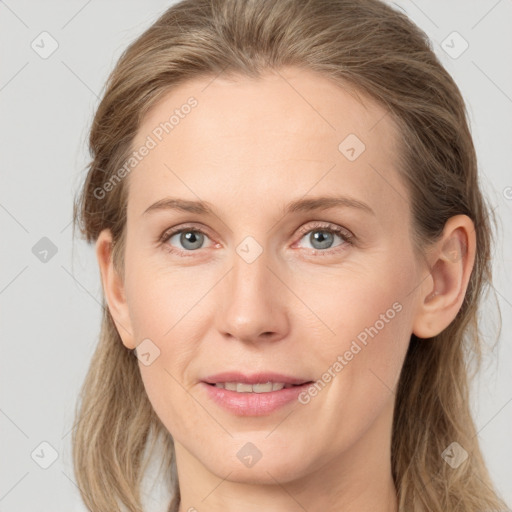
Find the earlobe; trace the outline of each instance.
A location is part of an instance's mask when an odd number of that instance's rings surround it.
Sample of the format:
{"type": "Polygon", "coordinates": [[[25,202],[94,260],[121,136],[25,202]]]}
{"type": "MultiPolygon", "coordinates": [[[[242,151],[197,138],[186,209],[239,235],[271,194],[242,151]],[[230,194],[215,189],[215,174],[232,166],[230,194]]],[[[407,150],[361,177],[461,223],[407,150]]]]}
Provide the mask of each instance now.
{"type": "Polygon", "coordinates": [[[105,229],[100,234],[96,242],[96,255],[100,271],[103,289],[106,301],[110,312],[123,343],[127,348],[131,349],[135,348],[133,333],[128,308],[124,291],[124,284],[121,277],[114,267],[112,256],[112,235],[109,229],[105,229]]]}
{"type": "Polygon", "coordinates": [[[431,251],[429,277],[420,288],[419,301],[412,332],[419,338],[430,338],[439,334],[453,321],[462,305],[474,264],[476,245],[476,236],[472,220],[467,215],[457,215],[447,220],[441,239],[437,242],[431,251]]]}

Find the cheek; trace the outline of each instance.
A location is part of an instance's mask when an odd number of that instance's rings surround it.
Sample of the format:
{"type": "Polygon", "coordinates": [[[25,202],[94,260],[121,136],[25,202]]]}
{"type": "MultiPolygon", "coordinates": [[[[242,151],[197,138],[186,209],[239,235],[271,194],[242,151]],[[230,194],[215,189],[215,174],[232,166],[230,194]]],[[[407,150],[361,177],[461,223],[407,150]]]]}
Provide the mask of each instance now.
{"type": "Polygon", "coordinates": [[[351,269],[336,273],[331,270],[322,280],[321,287],[318,282],[318,276],[313,276],[312,280],[304,280],[302,275],[294,288],[311,310],[316,313],[317,323],[322,325],[322,342],[323,352],[336,353],[340,350],[348,349],[351,341],[357,339],[362,346],[377,335],[382,338],[397,337],[399,331],[410,322],[409,305],[411,301],[410,284],[413,280],[414,266],[402,266],[399,273],[392,263],[385,265],[378,261],[373,264],[351,269]]]}
{"type": "Polygon", "coordinates": [[[187,318],[190,312],[197,308],[199,300],[206,290],[213,285],[215,276],[200,276],[191,268],[170,269],[161,263],[166,258],[159,258],[158,264],[142,255],[135,254],[126,264],[127,268],[126,279],[126,297],[134,331],[140,337],[163,341],[172,336],[175,330],[179,329],[181,320],[187,318]]]}
{"type": "Polygon", "coordinates": [[[355,403],[360,400],[370,408],[373,400],[383,400],[396,385],[412,331],[414,304],[411,284],[415,279],[415,268],[413,260],[407,258],[405,251],[400,256],[390,251],[388,257],[359,268],[353,267],[342,276],[332,276],[326,282],[322,295],[312,286],[306,301],[330,330],[323,329],[322,350],[308,351],[324,381],[329,379],[328,373],[337,375],[330,382],[331,393],[340,401],[339,393],[350,393],[355,403]]]}
{"type": "Polygon", "coordinates": [[[359,279],[356,286],[350,286],[329,295],[323,318],[336,333],[322,343],[322,350],[309,350],[306,357],[312,361],[317,371],[317,390],[313,390],[311,395],[302,397],[305,411],[309,418],[316,418],[317,429],[321,434],[312,438],[310,442],[322,454],[326,448],[323,439],[331,439],[325,458],[333,452],[340,452],[357,443],[359,439],[384,411],[389,411],[392,406],[400,373],[410,338],[413,308],[406,296],[409,291],[404,274],[403,282],[395,278],[393,283],[381,281],[378,287],[372,279],[359,279]]]}
{"type": "Polygon", "coordinates": [[[194,422],[201,413],[188,393],[192,382],[187,377],[187,368],[200,352],[200,341],[203,336],[201,317],[204,312],[204,303],[198,301],[214,285],[216,276],[198,275],[197,271],[185,268],[175,271],[170,271],[161,265],[155,265],[133,252],[132,257],[126,259],[126,296],[133,333],[137,344],[144,342],[149,349],[151,363],[147,366],[139,361],[142,380],[150,402],[167,429],[180,438],[180,432],[194,428],[194,422]]]}
{"type": "MultiPolygon", "coordinates": [[[[186,386],[181,383],[181,378],[176,369],[170,368],[165,359],[166,354],[162,353],[160,357],[153,362],[151,366],[146,367],[139,364],[142,379],[146,394],[157,416],[176,441],[186,444],[191,442],[191,438],[197,434],[197,421],[209,426],[211,420],[205,412],[192,398],[186,386]]],[[[207,441],[207,437],[203,442],[207,441]]]]}

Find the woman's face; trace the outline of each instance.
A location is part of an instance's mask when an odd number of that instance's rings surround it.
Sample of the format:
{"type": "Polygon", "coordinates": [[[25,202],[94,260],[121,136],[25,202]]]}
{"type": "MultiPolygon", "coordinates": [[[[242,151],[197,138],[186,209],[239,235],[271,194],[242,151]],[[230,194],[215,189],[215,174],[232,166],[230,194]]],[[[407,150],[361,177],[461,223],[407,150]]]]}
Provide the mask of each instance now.
{"type": "Polygon", "coordinates": [[[343,459],[356,471],[371,453],[388,453],[395,390],[414,324],[417,289],[425,274],[412,249],[409,196],[396,171],[399,137],[386,111],[364,97],[365,103],[317,74],[292,67],[256,80],[241,77],[234,81],[210,77],[184,83],[164,97],[145,117],[133,146],[140,160],[129,174],[125,276],[116,322],[126,347],[138,347],[139,365],[146,391],[156,412],[175,440],[178,456],[191,467],[201,467],[218,476],[242,482],[286,482],[309,475],[321,467],[343,459]]]}

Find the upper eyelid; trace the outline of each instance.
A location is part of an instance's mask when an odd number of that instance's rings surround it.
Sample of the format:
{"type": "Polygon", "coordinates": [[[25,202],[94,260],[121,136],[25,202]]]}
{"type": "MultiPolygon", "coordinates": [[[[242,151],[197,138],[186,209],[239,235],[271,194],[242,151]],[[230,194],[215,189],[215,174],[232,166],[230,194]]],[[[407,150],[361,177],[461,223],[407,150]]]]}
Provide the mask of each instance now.
{"type": "Polygon", "coordinates": [[[316,224],[312,226],[305,225],[296,231],[302,235],[316,229],[319,230],[323,230],[344,233],[348,236],[353,237],[352,233],[346,228],[342,226],[339,226],[333,223],[325,221],[310,221],[316,224]]]}
{"type": "Polygon", "coordinates": [[[183,226],[179,226],[171,228],[166,229],[159,238],[161,240],[168,239],[173,236],[182,232],[187,231],[196,231],[204,234],[210,238],[212,238],[209,233],[209,231],[205,228],[193,225],[187,225],[183,226]]]}

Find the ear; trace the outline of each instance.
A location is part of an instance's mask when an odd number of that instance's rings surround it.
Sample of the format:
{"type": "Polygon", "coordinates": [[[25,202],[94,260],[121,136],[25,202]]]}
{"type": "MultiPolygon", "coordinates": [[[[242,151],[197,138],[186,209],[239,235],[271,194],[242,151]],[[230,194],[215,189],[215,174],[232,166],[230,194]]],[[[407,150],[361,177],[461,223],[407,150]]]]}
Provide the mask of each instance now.
{"type": "Polygon", "coordinates": [[[420,288],[419,300],[413,326],[413,333],[420,338],[430,338],[440,333],[451,323],[458,313],[463,302],[474,263],[476,247],[476,236],[473,222],[467,215],[457,215],[450,218],[446,223],[440,240],[436,242],[429,254],[430,265],[430,274],[420,288]]]}
{"type": "Polygon", "coordinates": [[[112,250],[113,246],[112,241],[112,235],[109,229],[105,229],[100,234],[96,242],[96,253],[101,275],[103,289],[110,313],[124,345],[129,349],[134,349],[135,347],[133,332],[124,290],[124,284],[121,277],[113,265],[112,250]]]}

